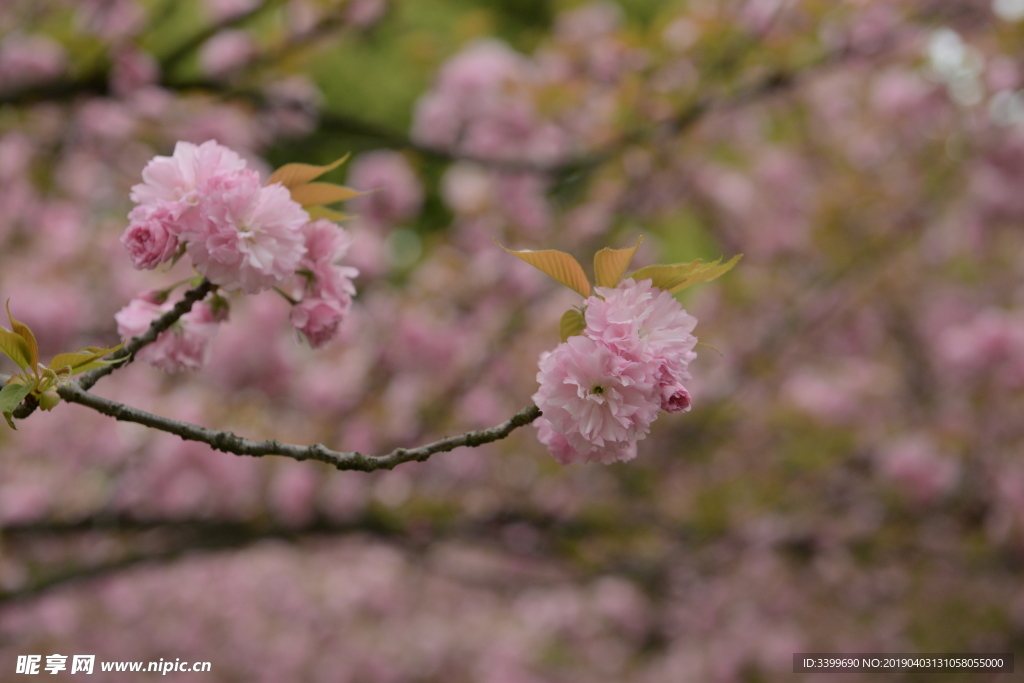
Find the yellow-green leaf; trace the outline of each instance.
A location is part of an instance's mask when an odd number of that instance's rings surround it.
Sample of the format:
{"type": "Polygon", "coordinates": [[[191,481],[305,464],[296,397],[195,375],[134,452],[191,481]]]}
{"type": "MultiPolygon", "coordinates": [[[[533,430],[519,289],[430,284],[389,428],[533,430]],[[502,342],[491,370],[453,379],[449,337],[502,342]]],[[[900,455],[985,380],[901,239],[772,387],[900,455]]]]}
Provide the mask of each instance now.
{"type": "Polygon", "coordinates": [[[129,357],[125,357],[112,360],[97,360],[75,367],[70,374],[80,374],[96,368],[111,365],[115,365],[127,361],[129,357]]]}
{"type": "Polygon", "coordinates": [[[76,367],[91,362],[101,356],[90,352],[75,352],[73,353],[62,353],[54,356],[49,365],[49,368],[54,371],[58,371],[67,368],[73,372],[76,367]]]}
{"type": "Polygon", "coordinates": [[[701,261],[698,259],[690,263],[678,264],[654,265],[639,269],[629,276],[638,282],[649,278],[654,286],[667,291],[674,284],[701,266],[701,261]]]}
{"type": "Polygon", "coordinates": [[[38,346],[34,335],[26,325],[15,319],[13,317],[10,311],[9,302],[9,298],[6,303],[6,308],[13,332],[22,338],[26,343],[28,351],[28,355],[29,367],[34,369],[38,362],[38,346]]]}
{"type": "Polygon", "coordinates": [[[11,428],[16,429],[12,416],[13,412],[24,399],[34,389],[34,384],[30,383],[24,384],[13,384],[9,383],[0,390],[0,409],[11,428]]]}
{"type": "Polygon", "coordinates": [[[643,239],[641,235],[633,247],[620,249],[603,248],[594,255],[594,269],[596,285],[602,287],[615,287],[619,282],[643,239]]]}
{"type": "Polygon", "coordinates": [[[125,344],[124,340],[121,343],[114,347],[104,348],[106,347],[90,346],[84,347],[78,351],[79,353],[84,352],[90,352],[96,354],[103,355],[108,354],[120,349],[125,344]]]}
{"type": "Polygon", "coordinates": [[[318,166],[300,163],[289,163],[276,170],[270,177],[267,184],[280,183],[288,189],[307,183],[336,168],[345,162],[350,155],[346,155],[332,163],[324,166],[318,166]]]}
{"type": "Polygon", "coordinates": [[[556,250],[525,250],[515,251],[498,244],[509,253],[534,266],[565,285],[576,291],[585,297],[589,296],[591,287],[581,266],[570,254],[556,250]]]}
{"type": "Polygon", "coordinates": [[[8,357],[21,369],[33,367],[30,362],[31,354],[27,343],[23,337],[8,330],[0,326],[0,351],[8,357]]]}
{"type": "Polygon", "coordinates": [[[724,354],[717,348],[709,344],[702,342],[698,341],[696,346],[704,347],[708,348],[712,350],[720,356],[724,357],[724,354]]]}
{"type": "Polygon", "coordinates": [[[321,218],[336,222],[341,222],[349,219],[352,216],[321,206],[308,207],[307,211],[312,219],[316,219],[321,218]]]}
{"type": "Polygon", "coordinates": [[[115,347],[105,348],[89,346],[72,353],[65,353],[57,354],[51,361],[49,365],[50,369],[58,372],[63,369],[70,368],[70,374],[79,374],[95,367],[123,362],[126,358],[107,361],[101,359],[123,347],[124,341],[115,347]]]}
{"type": "Polygon", "coordinates": [[[721,259],[708,263],[702,263],[700,259],[684,264],[658,265],[643,268],[633,273],[631,277],[635,280],[651,279],[654,286],[674,293],[698,283],[705,282],[715,279],[732,269],[743,255],[736,255],[726,263],[720,264],[721,259]]]}
{"type": "Polygon", "coordinates": [[[343,186],[329,183],[317,182],[311,182],[290,188],[292,199],[296,202],[305,207],[331,204],[360,196],[365,193],[343,186]]]}
{"type": "Polygon", "coordinates": [[[674,293],[698,283],[707,282],[716,279],[730,270],[735,266],[742,257],[742,254],[738,254],[727,262],[723,264],[720,259],[704,265],[701,269],[689,274],[680,281],[673,284],[669,290],[674,293]]]}
{"type": "Polygon", "coordinates": [[[559,327],[561,341],[565,342],[569,337],[581,335],[586,326],[585,317],[578,309],[573,308],[566,311],[561,318],[559,327]]]}

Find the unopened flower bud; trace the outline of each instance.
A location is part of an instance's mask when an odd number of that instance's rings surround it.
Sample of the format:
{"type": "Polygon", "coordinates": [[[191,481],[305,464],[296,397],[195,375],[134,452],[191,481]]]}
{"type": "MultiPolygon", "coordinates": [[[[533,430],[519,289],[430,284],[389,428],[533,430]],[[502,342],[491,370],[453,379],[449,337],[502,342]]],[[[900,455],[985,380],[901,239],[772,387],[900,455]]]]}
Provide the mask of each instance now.
{"type": "Polygon", "coordinates": [[[39,406],[43,411],[48,411],[54,408],[61,400],[58,394],[53,390],[49,390],[39,394],[38,399],[39,406]]]}

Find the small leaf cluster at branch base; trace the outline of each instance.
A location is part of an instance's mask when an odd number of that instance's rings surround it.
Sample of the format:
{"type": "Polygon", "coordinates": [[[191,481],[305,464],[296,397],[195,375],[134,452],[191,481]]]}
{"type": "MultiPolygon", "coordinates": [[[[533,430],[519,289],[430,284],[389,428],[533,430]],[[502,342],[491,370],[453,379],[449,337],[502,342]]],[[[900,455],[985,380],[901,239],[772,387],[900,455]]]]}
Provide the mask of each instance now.
{"type": "Polygon", "coordinates": [[[579,263],[571,255],[556,250],[508,251],[586,297],[584,305],[567,310],[558,324],[562,343],[553,351],[542,354],[537,377],[540,387],[533,399],[544,415],[536,421],[539,438],[560,463],[625,461],[636,457],[636,442],[645,438],[659,413],[689,411],[692,398],[683,383],[690,378],[688,366],[695,357],[696,338],[692,333],[696,322],[671,294],[692,285],[717,278],[735,265],[740,255],[723,264],[719,260],[703,265],[699,259],[687,264],[660,265],[639,269],[629,278],[622,278],[643,238],[627,250],[604,248],[594,255],[595,295],[579,263]]]}
{"type": "Polygon", "coordinates": [[[74,352],[57,354],[46,367],[39,363],[38,345],[35,336],[28,326],[13,317],[8,300],[6,307],[12,330],[0,326],[0,350],[23,371],[11,377],[0,392],[0,410],[11,428],[16,429],[12,418],[15,410],[27,399],[32,399],[39,408],[49,411],[61,401],[56,389],[61,385],[68,383],[72,376],[97,368],[122,362],[124,358],[104,360],[109,355],[122,347],[123,343],[111,348],[87,347],[74,352]]]}

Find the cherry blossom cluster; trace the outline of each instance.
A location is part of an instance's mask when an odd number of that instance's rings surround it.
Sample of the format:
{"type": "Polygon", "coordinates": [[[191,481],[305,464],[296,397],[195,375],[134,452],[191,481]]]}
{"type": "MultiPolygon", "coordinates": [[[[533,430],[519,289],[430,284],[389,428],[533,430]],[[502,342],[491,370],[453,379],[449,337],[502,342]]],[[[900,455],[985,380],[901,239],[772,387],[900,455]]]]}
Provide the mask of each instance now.
{"type": "Polygon", "coordinates": [[[542,118],[529,89],[540,76],[535,65],[500,41],[490,39],[474,43],[443,66],[434,89],[420,100],[416,108],[412,133],[415,140],[430,147],[455,150],[461,153],[484,158],[527,159],[548,163],[560,160],[568,150],[566,134],[556,125],[542,118]]]}
{"type": "MultiPolygon", "coordinates": [[[[142,173],[143,182],[132,187],[131,198],[137,205],[129,214],[130,223],[121,239],[136,269],[153,269],[187,254],[196,270],[221,289],[252,294],[277,287],[293,304],[290,321],[316,348],[323,346],[335,337],[356,293],[351,280],[359,271],[339,264],[351,243],[350,235],[328,219],[313,220],[282,183],[263,185],[258,174],[236,153],[212,140],[199,145],[179,141],[171,157],[158,156],[149,162],[142,173]]],[[[182,319],[140,357],[165,370],[194,369],[202,365],[206,347],[224,314],[215,316],[201,307],[182,319]]],[[[140,295],[117,315],[119,333],[128,338],[138,334],[165,309],[157,294],[140,295]]]]}
{"type": "Polygon", "coordinates": [[[695,357],[696,338],[691,334],[697,322],[670,293],[653,286],[651,280],[623,279],[616,288],[600,287],[585,302],[585,327],[582,335],[572,336],[553,351],[542,355],[537,377],[540,387],[533,399],[544,415],[536,421],[540,439],[560,463],[629,461],[636,456],[636,442],[645,438],[660,411],[681,412],[690,410],[690,394],[682,383],[689,378],[688,365],[695,357]]]}

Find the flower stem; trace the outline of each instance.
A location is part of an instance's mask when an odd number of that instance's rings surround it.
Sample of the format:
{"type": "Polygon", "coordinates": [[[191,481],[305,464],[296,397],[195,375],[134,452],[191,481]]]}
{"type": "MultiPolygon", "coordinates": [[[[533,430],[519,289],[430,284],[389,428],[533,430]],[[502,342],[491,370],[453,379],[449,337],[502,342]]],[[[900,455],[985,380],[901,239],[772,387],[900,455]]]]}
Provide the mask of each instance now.
{"type": "Polygon", "coordinates": [[[300,302],[287,294],[279,288],[275,286],[273,289],[276,292],[289,302],[292,305],[296,305],[300,302]]]}

